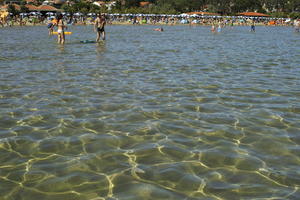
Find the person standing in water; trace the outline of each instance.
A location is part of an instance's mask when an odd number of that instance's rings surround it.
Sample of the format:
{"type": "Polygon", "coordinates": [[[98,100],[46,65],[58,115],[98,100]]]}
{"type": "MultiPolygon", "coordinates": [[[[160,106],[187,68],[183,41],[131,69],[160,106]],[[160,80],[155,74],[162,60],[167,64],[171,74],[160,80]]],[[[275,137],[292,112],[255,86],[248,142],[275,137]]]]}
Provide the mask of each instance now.
{"type": "Polygon", "coordinates": [[[55,25],[58,27],[57,31],[58,39],[58,43],[60,44],[64,44],[65,42],[65,33],[66,25],[65,27],[62,17],[63,19],[63,15],[61,13],[57,15],[56,20],[57,20],[55,25]]]}
{"type": "Polygon", "coordinates": [[[104,15],[99,13],[97,16],[96,20],[95,21],[94,27],[94,31],[98,33],[97,34],[96,42],[99,42],[102,35],[102,39],[105,40],[105,30],[104,28],[106,24],[106,20],[104,15]]]}
{"type": "Polygon", "coordinates": [[[295,32],[300,32],[300,19],[296,19],[294,22],[294,26],[295,32]]]}
{"type": "Polygon", "coordinates": [[[255,24],[254,20],[252,20],[251,27],[250,33],[251,32],[255,32],[255,24]]]}
{"type": "Polygon", "coordinates": [[[49,35],[53,35],[54,27],[54,26],[56,22],[57,21],[53,22],[54,21],[50,18],[49,18],[47,26],[49,35]]]}
{"type": "Polygon", "coordinates": [[[216,31],[215,28],[215,24],[213,23],[211,28],[211,32],[215,32],[216,31]]]}
{"type": "Polygon", "coordinates": [[[217,30],[217,32],[221,32],[222,30],[222,26],[221,22],[219,22],[217,30]]]}

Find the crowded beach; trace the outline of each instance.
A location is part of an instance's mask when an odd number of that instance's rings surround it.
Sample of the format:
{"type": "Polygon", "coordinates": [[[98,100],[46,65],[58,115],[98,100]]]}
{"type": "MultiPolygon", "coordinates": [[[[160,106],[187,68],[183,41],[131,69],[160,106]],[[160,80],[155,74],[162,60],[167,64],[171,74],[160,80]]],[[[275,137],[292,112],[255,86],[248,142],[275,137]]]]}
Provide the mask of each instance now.
{"type": "MultiPolygon", "coordinates": [[[[266,16],[256,16],[256,13],[247,13],[236,16],[223,16],[211,14],[207,14],[203,12],[195,13],[185,13],[177,15],[157,14],[120,14],[116,13],[110,14],[105,14],[107,24],[140,25],[206,25],[210,26],[214,24],[222,23],[222,25],[237,26],[250,26],[254,21],[256,25],[275,26],[299,26],[299,19],[283,18],[274,18],[266,16]]],[[[39,25],[47,25],[49,21],[55,19],[56,12],[51,12],[37,12],[21,13],[15,16],[7,12],[1,12],[0,27],[22,26],[39,25]]],[[[72,25],[86,25],[93,24],[96,18],[96,13],[89,13],[85,15],[81,13],[74,13],[72,16],[70,13],[62,12],[63,17],[66,22],[72,25]]]]}
{"type": "MultiPolygon", "coordinates": [[[[113,13],[110,7],[103,10],[103,5],[96,5],[97,2],[91,3],[82,2],[77,7],[77,12],[73,12],[72,7],[76,8],[76,3],[70,6],[63,1],[55,2],[66,5],[58,8],[53,5],[43,4],[38,6],[31,3],[35,0],[27,0],[27,4],[18,4],[10,2],[0,7],[0,27],[29,26],[43,25],[48,27],[51,36],[55,25],[57,26],[57,20],[62,23],[58,28],[63,34],[63,39],[65,34],[64,28],[68,25],[93,25],[97,24],[97,16],[101,15],[101,21],[111,25],[156,25],[161,27],[153,30],[158,31],[163,31],[162,25],[186,25],[193,26],[202,25],[211,27],[211,32],[221,32],[222,28],[226,26],[251,26],[250,31],[255,32],[255,25],[272,26],[290,26],[294,27],[295,32],[299,32],[300,28],[300,20],[298,17],[278,18],[265,13],[253,12],[243,12],[232,15],[221,15],[217,13],[203,11],[191,12],[187,12],[179,14],[153,14],[113,13]],[[79,10],[84,10],[85,6],[87,6],[84,13],[78,11],[79,10]],[[71,10],[72,12],[67,12],[71,10]]],[[[99,34],[96,38],[100,38],[99,34]]],[[[102,32],[105,34],[104,29],[102,32]]],[[[107,3],[104,7],[108,5],[107,3]]]]}

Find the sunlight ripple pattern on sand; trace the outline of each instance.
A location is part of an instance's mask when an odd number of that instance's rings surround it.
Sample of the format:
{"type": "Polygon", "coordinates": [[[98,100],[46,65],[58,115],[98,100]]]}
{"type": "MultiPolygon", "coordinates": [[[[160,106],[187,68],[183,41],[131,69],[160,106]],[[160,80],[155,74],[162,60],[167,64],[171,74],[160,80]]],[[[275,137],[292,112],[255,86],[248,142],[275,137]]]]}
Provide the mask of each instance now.
{"type": "Polygon", "coordinates": [[[175,199],[182,200],[205,199],[209,200],[268,199],[300,199],[300,67],[300,37],[287,27],[257,27],[256,33],[250,33],[247,27],[224,28],[221,34],[211,34],[208,27],[168,26],[165,32],[152,32],[153,26],[107,26],[107,41],[97,44],[79,44],[80,40],[91,39],[95,37],[91,26],[70,27],[73,34],[67,37],[67,43],[63,46],[56,45],[54,37],[48,37],[46,27],[0,28],[0,128],[0,200],[30,200],[34,199],[53,200],[78,200],[175,199]]]}

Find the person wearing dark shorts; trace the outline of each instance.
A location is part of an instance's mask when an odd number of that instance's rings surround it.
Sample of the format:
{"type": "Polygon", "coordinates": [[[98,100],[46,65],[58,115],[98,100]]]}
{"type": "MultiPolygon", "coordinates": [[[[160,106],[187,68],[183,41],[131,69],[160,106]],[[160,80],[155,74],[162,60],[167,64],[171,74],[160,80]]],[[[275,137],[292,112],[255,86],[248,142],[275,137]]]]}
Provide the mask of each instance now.
{"type": "Polygon", "coordinates": [[[102,40],[105,40],[105,30],[106,20],[104,15],[99,13],[97,16],[96,21],[95,19],[94,29],[96,33],[97,31],[97,35],[96,42],[99,42],[102,36],[102,40]]]}
{"type": "Polygon", "coordinates": [[[250,32],[255,32],[255,23],[256,22],[252,21],[250,32]]]}

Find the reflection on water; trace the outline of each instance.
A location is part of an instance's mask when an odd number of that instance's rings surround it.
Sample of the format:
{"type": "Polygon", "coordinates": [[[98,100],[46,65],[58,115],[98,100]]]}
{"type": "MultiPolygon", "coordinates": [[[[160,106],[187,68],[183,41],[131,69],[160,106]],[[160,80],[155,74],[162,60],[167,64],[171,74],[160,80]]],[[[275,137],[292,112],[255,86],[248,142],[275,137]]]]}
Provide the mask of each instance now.
{"type": "Polygon", "coordinates": [[[1,28],[0,78],[0,193],[3,200],[26,200],[39,199],[48,200],[144,199],[300,199],[299,149],[300,113],[300,62],[299,35],[293,33],[290,27],[257,27],[256,33],[250,33],[248,27],[225,28],[220,34],[211,34],[208,27],[167,26],[164,32],[154,32],[152,26],[107,26],[107,40],[98,44],[81,44],[80,40],[93,40],[95,36],[91,26],[69,27],[74,34],[66,36],[66,45],[57,45],[55,37],[48,37],[46,27],[1,28]]]}
{"type": "Polygon", "coordinates": [[[65,45],[59,44],[57,45],[58,49],[57,47],[58,51],[57,53],[59,54],[63,54],[67,53],[65,49],[65,45]]]}
{"type": "Polygon", "coordinates": [[[96,44],[96,50],[98,57],[98,58],[102,58],[103,52],[104,54],[106,50],[106,46],[105,41],[102,41],[96,44]]]}

